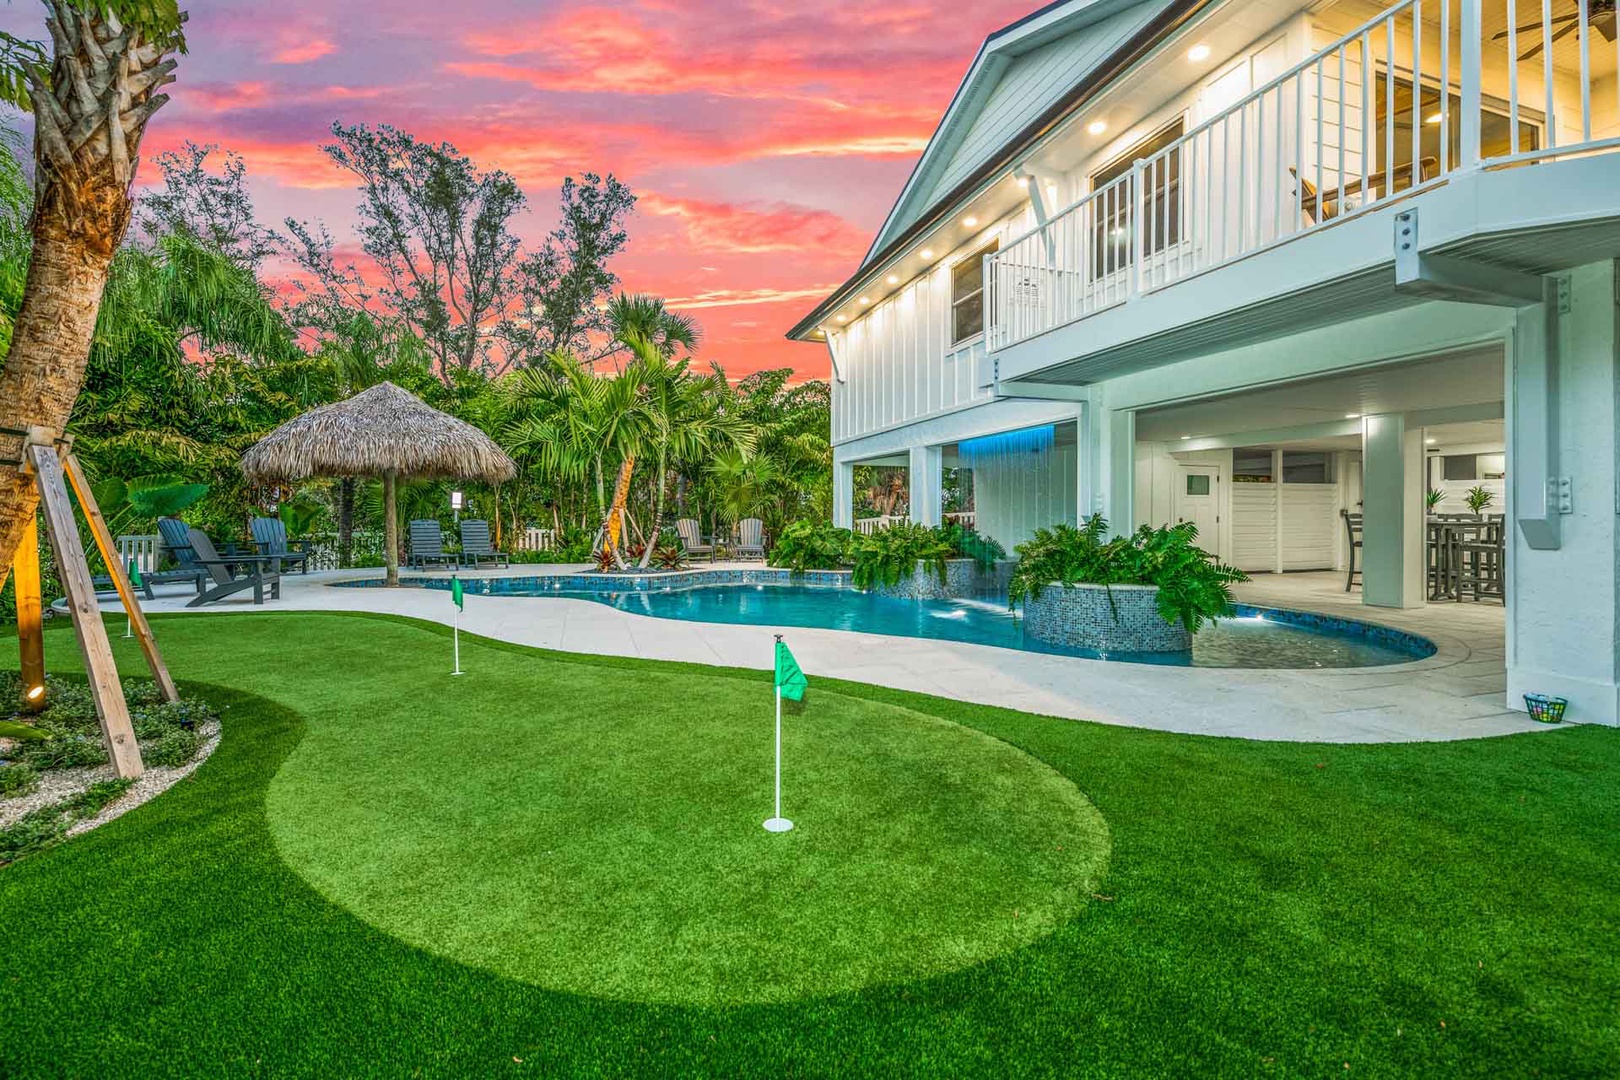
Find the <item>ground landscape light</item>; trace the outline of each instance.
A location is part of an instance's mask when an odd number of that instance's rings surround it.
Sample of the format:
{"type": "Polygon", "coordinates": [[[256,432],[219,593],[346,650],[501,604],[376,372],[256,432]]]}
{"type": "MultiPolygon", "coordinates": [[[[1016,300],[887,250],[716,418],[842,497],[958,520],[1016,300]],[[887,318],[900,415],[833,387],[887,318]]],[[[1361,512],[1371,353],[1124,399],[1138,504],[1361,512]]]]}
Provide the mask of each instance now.
{"type": "Polygon", "coordinates": [[[30,702],[39,700],[44,694],[46,689],[44,685],[34,685],[27,693],[26,697],[30,702]]]}

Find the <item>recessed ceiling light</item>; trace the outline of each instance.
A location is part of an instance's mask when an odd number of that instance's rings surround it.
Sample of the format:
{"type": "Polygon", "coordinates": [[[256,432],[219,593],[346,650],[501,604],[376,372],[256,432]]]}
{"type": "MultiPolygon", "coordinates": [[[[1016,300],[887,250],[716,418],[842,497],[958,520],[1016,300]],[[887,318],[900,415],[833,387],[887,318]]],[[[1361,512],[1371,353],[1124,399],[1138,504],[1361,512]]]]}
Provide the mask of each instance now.
{"type": "Polygon", "coordinates": [[[836,318],[839,323],[847,323],[847,316],[840,314],[836,318]]]}
{"type": "Polygon", "coordinates": [[[899,284],[900,278],[895,274],[889,274],[886,279],[887,282],[890,286],[899,284]]]}
{"type": "Polygon", "coordinates": [[[978,219],[973,216],[968,216],[963,219],[962,223],[965,227],[972,228],[978,226],[978,219]]]}
{"type": "Polygon", "coordinates": [[[1101,119],[1091,121],[1087,126],[1087,131],[1094,135],[1102,135],[1107,129],[1107,122],[1101,119]]]}
{"type": "Polygon", "coordinates": [[[926,249],[921,250],[919,254],[921,258],[927,260],[932,259],[934,254],[932,250],[924,248],[926,249]]]}
{"type": "Polygon", "coordinates": [[[1436,112],[1429,115],[1426,119],[1426,123],[1433,125],[1441,123],[1442,115],[1440,112],[1436,112]]]}
{"type": "Polygon", "coordinates": [[[824,328],[817,328],[814,332],[815,335],[820,336],[824,336],[826,332],[824,328]]]}
{"type": "Polygon", "coordinates": [[[1183,440],[1189,440],[1193,438],[1193,436],[1189,434],[1184,434],[1179,437],[1183,440]]]}
{"type": "Polygon", "coordinates": [[[1429,437],[1425,439],[1425,443],[1431,445],[1437,443],[1437,438],[1433,437],[1429,437]]]}
{"type": "Polygon", "coordinates": [[[859,299],[859,303],[863,305],[869,305],[871,302],[869,298],[865,296],[861,296],[859,299]]]}
{"type": "Polygon", "coordinates": [[[1196,63],[1207,60],[1211,53],[1211,48],[1206,44],[1201,43],[1192,47],[1187,54],[1189,61],[1196,63]]]}
{"type": "Polygon", "coordinates": [[[1357,419],[1361,418],[1361,414],[1352,412],[1345,414],[1345,419],[1357,419]]]}
{"type": "Polygon", "coordinates": [[[1015,183],[1022,189],[1027,189],[1029,185],[1029,179],[1024,176],[1015,176],[1014,179],[1015,183]]]}

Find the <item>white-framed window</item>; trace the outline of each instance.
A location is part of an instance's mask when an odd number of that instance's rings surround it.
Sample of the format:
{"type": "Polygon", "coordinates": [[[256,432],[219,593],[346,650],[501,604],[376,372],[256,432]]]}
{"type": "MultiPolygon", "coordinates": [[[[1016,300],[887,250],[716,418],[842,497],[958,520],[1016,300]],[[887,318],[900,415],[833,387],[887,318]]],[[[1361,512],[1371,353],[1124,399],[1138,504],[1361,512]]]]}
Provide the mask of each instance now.
{"type": "Polygon", "coordinates": [[[953,346],[983,333],[985,324],[984,303],[984,258],[998,251],[998,242],[992,241],[957,262],[951,269],[951,342],[953,346]]]}
{"type": "MultiPolygon", "coordinates": [[[[1142,178],[1146,186],[1143,208],[1151,225],[1144,230],[1143,255],[1153,255],[1180,242],[1181,211],[1180,200],[1181,154],[1177,149],[1155,162],[1142,178]]],[[[1130,227],[1135,208],[1128,193],[1122,199],[1098,210],[1093,228],[1093,272],[1099,276],[1126,267],[1132,259],[1130,227]]],[[[1091,188],[1096,191],[1131,171],[1136,160],[1150,158],[1180,140],[1185,132],[1185,116],[1179,117],[1113,159],[1091,176],[1091,188]]]]}

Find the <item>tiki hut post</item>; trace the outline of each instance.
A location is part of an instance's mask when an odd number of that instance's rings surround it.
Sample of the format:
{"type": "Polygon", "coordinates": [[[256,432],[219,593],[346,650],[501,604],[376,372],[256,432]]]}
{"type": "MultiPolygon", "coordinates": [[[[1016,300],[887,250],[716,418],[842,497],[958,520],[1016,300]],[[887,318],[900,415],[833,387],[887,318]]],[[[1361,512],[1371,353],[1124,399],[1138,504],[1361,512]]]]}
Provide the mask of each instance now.
{"type": "Polygon", "coordinates": [[[516,476],[516,466],[500,447],[476,427],[431,407],[394,384],[385,381],[344,400],[314,409],[282,425],[248,451],[241,461],[244,474],[251,483],[292,483],[315,476],[345,478],[363,476],[380,477],[384,489],[386,586],[397,586],[399,549],[397,489],[400,478],[468,480],[497,484],[516,476]]]}

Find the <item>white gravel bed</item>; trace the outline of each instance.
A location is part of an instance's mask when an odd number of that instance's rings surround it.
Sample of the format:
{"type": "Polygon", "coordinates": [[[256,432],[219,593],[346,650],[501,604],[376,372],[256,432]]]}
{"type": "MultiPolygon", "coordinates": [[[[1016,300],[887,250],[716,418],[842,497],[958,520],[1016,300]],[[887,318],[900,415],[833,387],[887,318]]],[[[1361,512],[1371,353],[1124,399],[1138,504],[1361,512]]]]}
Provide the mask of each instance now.
{"type": "MultiPolygon", "coordinates": [[[[107,805],[98,815],[74,823],[66,832],[69,837],[78,835],[114,819],[154,798],[197,769],[212,753],[220,741],[220,723],[215,719],[198,727],[203,740],[196,757],[179,767],[148,767],[140,778],[122,795],[107,805]]],[[[48,770],[39,772],[39,784],[36,790],[24,796],[0,799],[0,829],[13,824],[31,811],[59,802],[85,790],[98,781],[115,779],[111,764],[87,768],[48,770]]]]}

